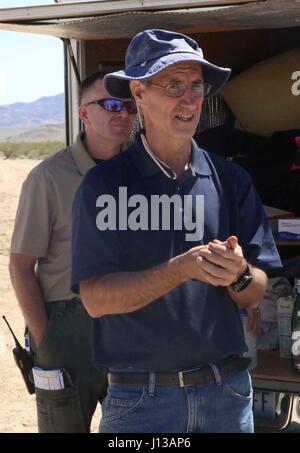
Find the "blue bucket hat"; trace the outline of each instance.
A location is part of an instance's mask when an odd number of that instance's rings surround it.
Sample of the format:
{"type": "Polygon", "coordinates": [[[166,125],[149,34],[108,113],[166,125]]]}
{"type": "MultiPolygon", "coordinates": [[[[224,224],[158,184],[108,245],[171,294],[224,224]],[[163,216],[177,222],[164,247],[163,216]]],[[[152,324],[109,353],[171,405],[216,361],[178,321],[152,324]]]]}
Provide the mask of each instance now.
{"type": "Polygon", "coordinates": [[[120,98],[131,98],[131,94],[129,83],[132,80],[142,80],[147,79],[157,74],[171,66],[183,62],[197,62],[201,64],[203,73],[204,80],[212,85],[209,96],[213,95],[223,87],[230,75],[231,69],[217,66],[204,59],[202,49],[198,47],[198,43],[191,38],[182,34],[170,31],[158,29],[153,29],[141,32],[132,39],[127,50],[125,60],[125,69],[108,74],[104,78],[104,85],[106,89],[112,96],[120,98]]]}

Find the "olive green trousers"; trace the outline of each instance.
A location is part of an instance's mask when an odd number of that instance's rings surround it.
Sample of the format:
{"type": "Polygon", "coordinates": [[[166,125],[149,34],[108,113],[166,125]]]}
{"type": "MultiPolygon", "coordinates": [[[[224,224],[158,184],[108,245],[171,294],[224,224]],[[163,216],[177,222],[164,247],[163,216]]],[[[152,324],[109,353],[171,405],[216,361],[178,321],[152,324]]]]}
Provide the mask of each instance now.
{"type": "Polygon", "coordinates": [[[36,388],[36,394],[38,429],[40,433],[78,433],[89,432],[92,417],[96,409],[97,403],[101,403],[106,394],[107,380],[106,370],[94,368],[92,361],[92,342],[91,333],[92,321],[79,299],[75,298],[71,300],[45,303],[49,319],[44,335],[38,348],[36,348],[33,340],[30,335],[30,345],[33,356],[34,366],[44,369],[63,369],[65,388],[60,390],[48,390],[36,388]]]}

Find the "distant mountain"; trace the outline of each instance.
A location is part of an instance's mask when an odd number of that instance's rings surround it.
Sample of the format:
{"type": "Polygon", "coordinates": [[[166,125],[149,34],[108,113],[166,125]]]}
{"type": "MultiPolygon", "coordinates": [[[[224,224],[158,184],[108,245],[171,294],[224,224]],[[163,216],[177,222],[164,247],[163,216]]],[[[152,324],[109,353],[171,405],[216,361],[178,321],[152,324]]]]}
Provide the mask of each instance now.
{"type": "Polygon", "coordinates": [[[14,128],[31,129],[44,124],[49,124],[64,123],[64,94],[59,94],[54,96],[42,97],[33,102],[27,103],[12,103],[14,104],[0,106],[0,129],[14,128]]]}
{"type": "Polygon", "coordinates": [[[0,142],[2,141],[6,141],[20,142],[18,141],[27,142],[35,142],[56,141],[60,141],[65,142],[65,127],[64,123],[60,124],[46,124],[30,130],[21,133],[13,134],[4,138],[0,138],[0,142]]]}

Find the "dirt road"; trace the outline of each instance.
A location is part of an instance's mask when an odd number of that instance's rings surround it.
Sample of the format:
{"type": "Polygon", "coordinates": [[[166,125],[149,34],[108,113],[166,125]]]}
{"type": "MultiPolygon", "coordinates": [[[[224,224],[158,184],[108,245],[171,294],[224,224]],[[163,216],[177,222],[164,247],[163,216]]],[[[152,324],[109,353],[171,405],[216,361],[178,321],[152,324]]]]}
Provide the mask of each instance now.
{"type": "Polygon", "coordinates": [[[1,394],[0,417],[0,432],[37,432],[34,397],[28,394],[23,383],[20,372],[15,365],[13,359],[11,351],[14,345],[13,340],[7,328],[2,319],[2,315],[6,316],[11,324],[19,340],[23,339],[24,323],[10,284],[8,272],[8,265],[9,247],[18,199],[22,183],[28,173],[39,161],[29,160],[5,160],[1,159],[0,162],[0,313],[1,317],[0,322],[0,374],[1,394]]]}
{"type": "MultiPolygon", "coordinates": [[[[30,160],[4,160],[0,158],[0,317],[0,385],[1,389],[0,406],[0,432],[8,433],[37,432],[35,401],[34,395],[28,395],[20,373],[13,361],[12,350],[14,342],[1,316],[6,315],[18,338],[23,341],[24,322],[11,286],[8,273],[8,265],[9,247],[15,215],[22,183],[28,173],[40,161],[30,160]]],[[[93,420],[92,431],[97,432],[99,420],[99,409],[93,420]]]]}

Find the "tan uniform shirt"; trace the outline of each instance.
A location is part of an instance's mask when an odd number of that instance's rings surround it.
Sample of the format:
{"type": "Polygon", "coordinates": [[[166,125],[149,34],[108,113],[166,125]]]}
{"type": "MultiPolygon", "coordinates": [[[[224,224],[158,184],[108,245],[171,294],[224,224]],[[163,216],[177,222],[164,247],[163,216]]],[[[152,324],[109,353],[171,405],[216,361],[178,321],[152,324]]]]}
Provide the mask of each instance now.
{"type": "Polygon", "coordinates": [[[75,192],[80,183],[85,172],[96,164],[86,150],[82,141],[82,134],[79,134],[72,146],[65,148],[42,162],[31,171],[23,184],[16,216],[15,225],[11,242],[11,252],[30,255],[38,258],[36,271],[45,302],[74,298],[74,294],[70,291],[71,269],[71,218],[72,204],[75,192]]]}

